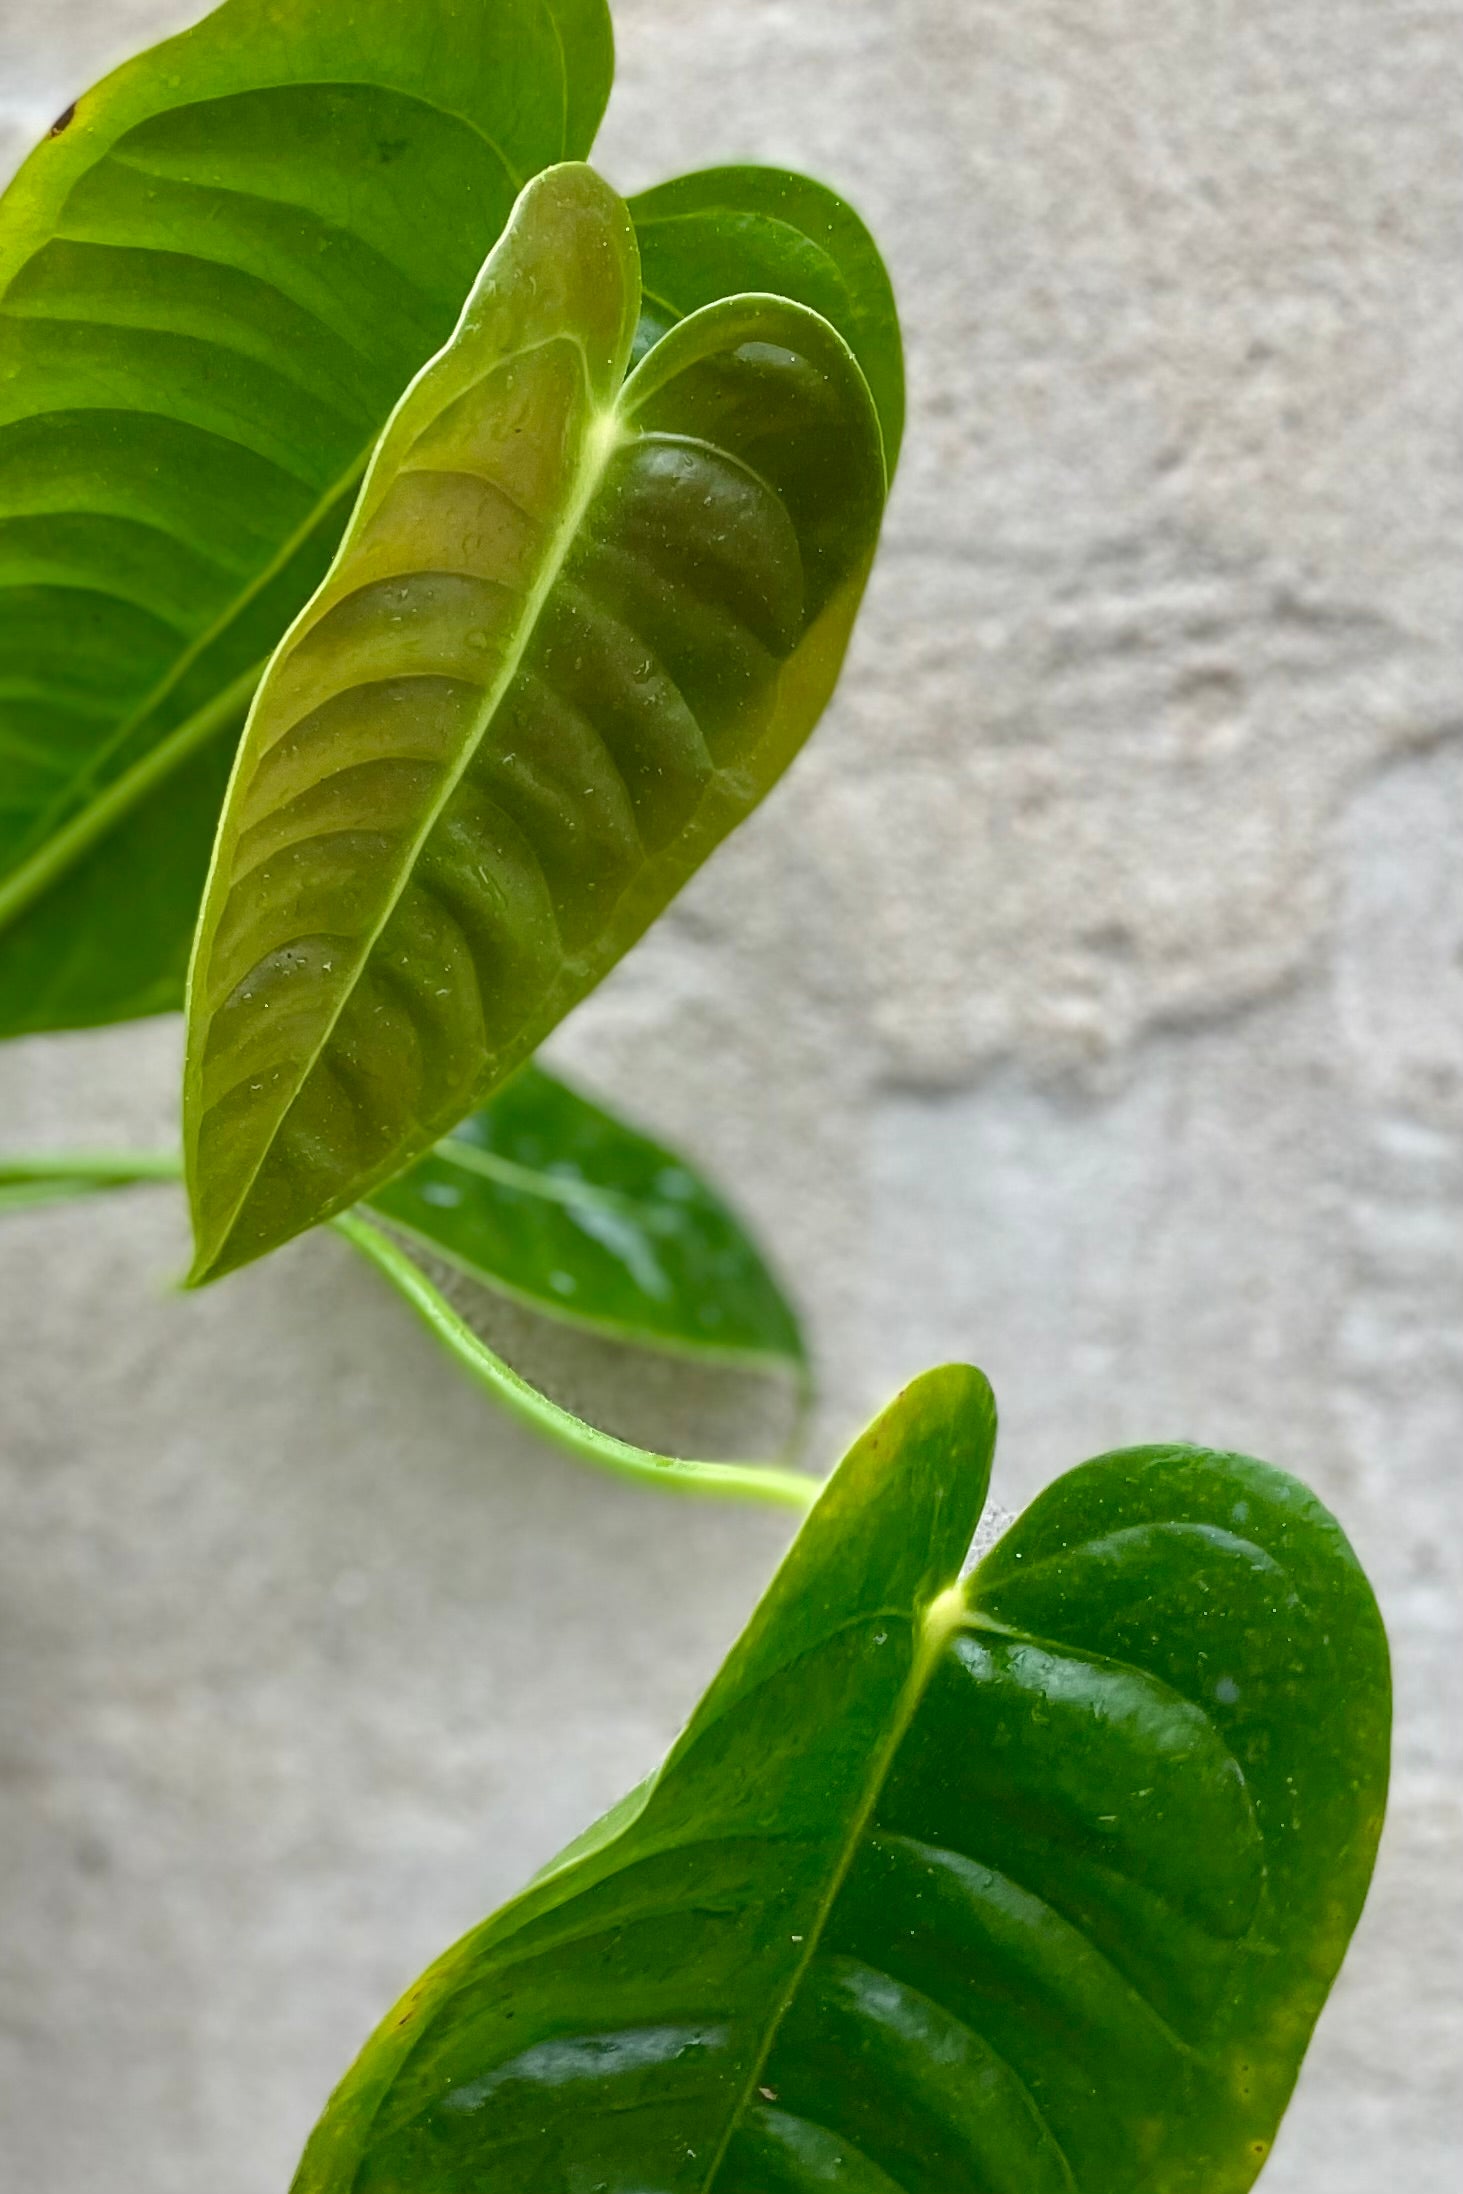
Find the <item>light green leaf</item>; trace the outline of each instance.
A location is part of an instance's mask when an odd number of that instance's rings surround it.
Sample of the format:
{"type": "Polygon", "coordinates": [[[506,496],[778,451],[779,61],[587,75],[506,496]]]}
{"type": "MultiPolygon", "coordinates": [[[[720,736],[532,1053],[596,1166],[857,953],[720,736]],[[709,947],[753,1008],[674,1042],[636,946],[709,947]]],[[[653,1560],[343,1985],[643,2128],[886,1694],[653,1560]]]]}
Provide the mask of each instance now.
{"type": "Polygon", "coordinates": [[[904,369],[899,323],[889,276],[876,246],[859,216],[828,187],[790,171],[758,166],[731,166],[688,173],[629,200],[642,257],[643,296],[637,355],[689,313],[719,298],[741,291],[773,292],[810,306],[839,330],[860,364],[878,411],[890,479],[896,466],[904,423],[904,369]]]}
{"type": "Polygon", "coordinates": [[[340,2085],[305,2153],[294,2194],[536,2194],[578,2187],[704,2194],[1242,2194],[1258,2174],[1366,1891],[1386,1791],[1388,1711],[1386,1640],[1366,1581],[1333,1518],[1293,1479],[1247,1458],[1181,1447],[1104,1456],[1056,1482],[962,1584],[959,1573],[987,1485],[994,1412],[980,1375],[953,1366],[915,1382],[856,1445],[814,1509],[768,1595],[661,1771],[409,1990],[340,2085]]]}
{"type": "Polygon", "coordinates": [[[691,315],[623,380],[640,306],[635,240],[625,205],[587,168],[564,165],[529,185],[452,338],[393,414],[330,576],[281,646],[253,708],[220,830],[191,976],[184,1134],[197,1247],[194,1281],[218,1276],[370,1194],[481,1102],[612,965],[795,755],[832,691],[873,553],[885,490],[878,425],[862,374],[836,331],[808,309],[770,297],[733,298],[691,315]]]}
{"type": "Polygon", "coordinates": [[[608,92],[613,60],[604,0],[247,0],[229,0],[194,28],[135,59],[77,101],[0,199],[0,1034],[119,1019],[177,1004],[211,838],[239,727],[265,660],[328,566],[379,433],[405,382],[449,335],[469,286],[528,175],[588,149],[608,92]]]}
{"type": "Polygon", "coordinates": [[[624,1339],[723,1360],[778,1364],[804,1371],[806,1358],[797,1320],[744,1224],[678,1155],[641,1135],[537,1066],[529,1064],[399,1178],[373,1193],[373,1211],[470,1278],[578,1325],[624,1339]]]}

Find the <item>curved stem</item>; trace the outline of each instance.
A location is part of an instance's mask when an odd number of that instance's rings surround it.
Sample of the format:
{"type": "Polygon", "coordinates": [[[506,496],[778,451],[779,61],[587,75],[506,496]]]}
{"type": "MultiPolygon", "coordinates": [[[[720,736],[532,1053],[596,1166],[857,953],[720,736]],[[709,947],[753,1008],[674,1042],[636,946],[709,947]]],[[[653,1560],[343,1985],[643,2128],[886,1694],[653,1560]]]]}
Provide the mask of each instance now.
{"type": "Polygon", "coordinates": [[[600,1432],[547,1398],[519,1376],[486,1346],[421,1270],[387,1234],[355,1212],[334,1219],[333,1226],[392,1283],[464,1370],[511,1414],[575,1458],[661,1488],[714,1497],[758,1500],[800,1510],[808,1508],[821,1489],[822,1481],[810,1474],[751,1463],[682,1460],[650,1452],[600,1432]]]}
{"type": "MultiPolygon", "coordinates": [[[[509,1413],[574,1458],[663,1489],[720,1498],[757,1500],[801,1511],[811,1506],[823,1481],[808,1473],[758,1463],[683,1460],[647,1451],[599,1431],[544,1396],[491,1351],[396,1241],[356,1211],[335,1218],[332,1226],[390,1282],[472,1379],[509,1413]]],[[[182,1160],[177,1152],[82,1152],[0,1157],[0,1210],[112,1188],[182,1178],[182,1160]]]]}

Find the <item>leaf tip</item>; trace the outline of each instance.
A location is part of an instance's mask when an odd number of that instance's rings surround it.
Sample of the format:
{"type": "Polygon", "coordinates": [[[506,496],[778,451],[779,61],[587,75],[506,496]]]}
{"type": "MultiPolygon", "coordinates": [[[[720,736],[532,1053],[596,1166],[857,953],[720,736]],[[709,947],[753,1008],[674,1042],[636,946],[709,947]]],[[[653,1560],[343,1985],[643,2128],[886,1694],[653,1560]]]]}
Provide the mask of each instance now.
{"type": "Polygon", "coordinates": [[[192,1262],[175,1284],[177,1293],[192,1293],[207,1285],[212,1280],[220,1276],[215,1260],[200,1251],[196,1251],[192,1262]]]}
{"type": "Polygon", "coordinates": [[[954,1360],[921,1373],[905,1385],[893,1406],[905,1406],[945,1420],[952,1431],[969,1431],[985,1442],[993,1444],[997,1421],[997,1407],[990,1381],[980,1368],[954,1360]]]}

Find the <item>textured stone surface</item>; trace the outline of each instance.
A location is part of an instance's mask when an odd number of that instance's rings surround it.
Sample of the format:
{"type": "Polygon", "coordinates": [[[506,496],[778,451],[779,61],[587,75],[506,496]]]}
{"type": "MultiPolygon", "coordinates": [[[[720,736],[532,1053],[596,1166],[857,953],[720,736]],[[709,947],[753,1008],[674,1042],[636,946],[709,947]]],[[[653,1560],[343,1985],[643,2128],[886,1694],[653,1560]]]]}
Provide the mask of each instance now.
{"type": "MultiPolygon", "coordinates": [[[[846,187],[888,246],[909,327],[913,421],[885,550],[843,695],[792,778],[560,1040],[559,1056],[735,1184],[806,1296],[829,1397],[817,1438],[828,1452],[907,1372],[949,1353],[985,1363],[1004,1402],[1000,1495],[1009,1505],[1101,1445],[1177,1434],[1250,1447],[1304,1472],[1340,1511],[1378,1582],[1394,1636],[1400,1712],[1396,1799],[1377,1890],[1265,2183],[1269,2194],[1445,2194],[1463,2161],[1459,2106],[1463,1347],[1463,410],[1462,6],[1414,0],[1169,0],[620,0],[621,78],[600,158],[626,188],[713,157],[788,160],[846,187]]],[[[579,1472],[500,1426],[338,1244],[312,1241],[196,1300],[169,1297],[182,1231],[167,1196],[12,1220],[0,1235],[0,2158],[28,2194],[277,2194],[329,2082],[397,1987],[656,1757],[752,1600],[785,1533],[775,1518],[656,1501],[579,1472]]],[[[0,1053],[0,1135],[18,1145],[166,1135],[177,1037],[163,1025],[0,1053]]],[[[191,11],[150,0],[0,0],[0,161],[9,161],[100,66],[191,11]]],[[[645,1403],[571,1349],[555,1377],[610,1421],[645,1403]]],[[[688,1435],[713,1405],[684,1389],[651,1411],[688,1435]]]]}

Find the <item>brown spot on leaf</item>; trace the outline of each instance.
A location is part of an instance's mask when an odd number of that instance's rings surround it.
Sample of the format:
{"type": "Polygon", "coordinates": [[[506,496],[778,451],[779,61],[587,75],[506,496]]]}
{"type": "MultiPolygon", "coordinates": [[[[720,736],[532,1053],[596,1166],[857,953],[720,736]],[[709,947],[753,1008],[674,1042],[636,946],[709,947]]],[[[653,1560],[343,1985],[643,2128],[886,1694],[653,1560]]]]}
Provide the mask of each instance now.
{"type": "Polygon", "coordinates": [[[57,118],[53,123],[48,133],[49,138],[54,138],[63,133],[74,119],[77,109],[77,103],[73,101],[57,118]]]}

